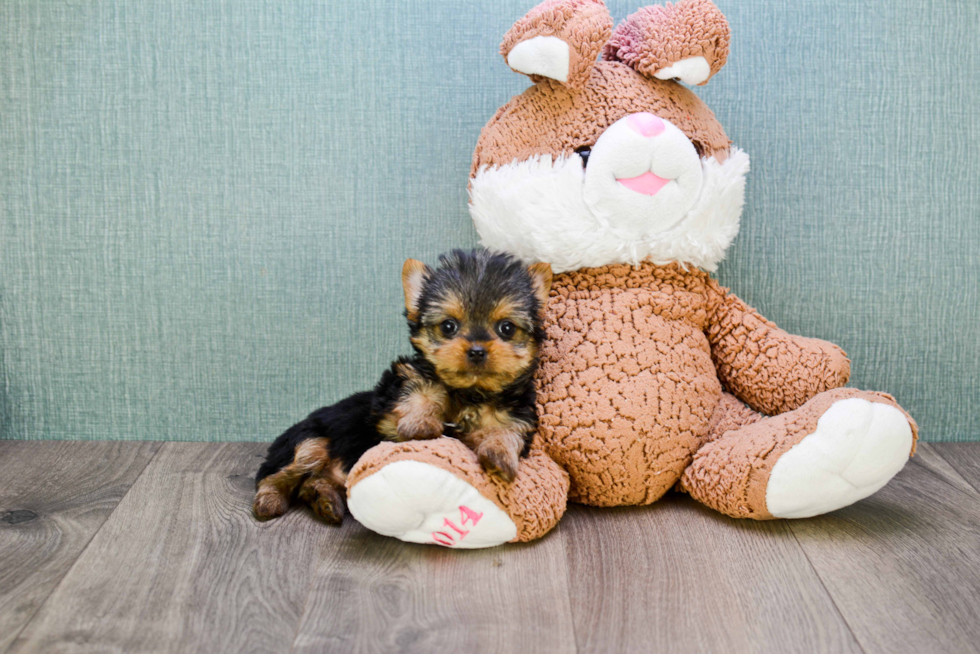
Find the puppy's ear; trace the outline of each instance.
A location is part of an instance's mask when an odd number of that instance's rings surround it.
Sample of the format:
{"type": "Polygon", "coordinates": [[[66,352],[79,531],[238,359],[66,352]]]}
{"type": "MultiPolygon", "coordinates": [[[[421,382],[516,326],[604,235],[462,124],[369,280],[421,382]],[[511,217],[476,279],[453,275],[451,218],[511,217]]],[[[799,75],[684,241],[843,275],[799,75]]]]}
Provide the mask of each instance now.
{"type": "Polygon", "coordinates": [[[552,285],[552,281],[553,275],[550,263],[537,263],[529,266],[528,271],[531,277],[534,292],[543,312],[548,303],[550,290],[552,285]]]}
{"type": "Polygon", "coordinates": [[[513,70],[528,75],[536,84],[546,78],[553,79],[572,89],[582,88],[588,80],[602,46],[609,38],[612,31],[612,19],[602,0],[547,0],[533,9],[507,32],[501,44],[500,52],[513,70]]]}
{"type": "Polygon", "coordinates": [[[422,262],[414,259],[407,259],[403,265],[402,278],[407,316],[409,320],[414,321],[418,320],[419,303],[426,278],[431,272],[430,268],[422,262]]]}
{"type": "Polygon", "coordinates": [[[604,49],[603,59],[623,62],[643,75],[663,80],[676,79],[690,85],[703,85],[724,66],[729,52],[730,32],[726,19],[710,0],[681,0],[673,5],[644,7],[626,18],[615,30],[604,49]]]}

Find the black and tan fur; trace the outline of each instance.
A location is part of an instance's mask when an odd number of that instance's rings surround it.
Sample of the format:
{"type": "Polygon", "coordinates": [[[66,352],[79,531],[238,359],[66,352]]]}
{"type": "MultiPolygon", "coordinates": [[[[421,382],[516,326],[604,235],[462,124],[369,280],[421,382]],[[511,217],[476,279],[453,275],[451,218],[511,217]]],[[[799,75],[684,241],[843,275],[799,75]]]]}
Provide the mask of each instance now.
{"type": "Polygon", "coordinates": [[[436,270],[409,258],[402,273],[406,310],[414,356],[400,358],[386,370],[373,391],[358,393],[314,412],[276,438],[259,470],[253,510],[260,520],[281,516],[294,498],[308,504],[318,516],[330,523],[340,523],[345,511],[345,480],[348,472],[365,451],[383,441],[400,441],[448,436],[459,438],[476,452],[486,471],[509,483],[516,477],[520,456],[526,456],[537,422],[533,378],[543,334],[541,318],[551,285],[551,267],[546,263],[526,267],[512,257],[476,250],[470,253],[457,250],[441,257],[436,270]]]}

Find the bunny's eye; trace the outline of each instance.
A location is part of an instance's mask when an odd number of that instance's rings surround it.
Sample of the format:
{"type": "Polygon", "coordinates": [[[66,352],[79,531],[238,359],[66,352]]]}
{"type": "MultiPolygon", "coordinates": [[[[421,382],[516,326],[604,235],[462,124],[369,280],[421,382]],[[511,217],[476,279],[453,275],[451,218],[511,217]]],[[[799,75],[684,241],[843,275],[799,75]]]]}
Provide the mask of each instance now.
{"type": "Polygon", "coordinates": [[[583,168],[586,168],[588,164],[588,160],[591,153],[591,146],[581,146],[575,149],[575,151],[580,156],[582,160],[583,168]]]}

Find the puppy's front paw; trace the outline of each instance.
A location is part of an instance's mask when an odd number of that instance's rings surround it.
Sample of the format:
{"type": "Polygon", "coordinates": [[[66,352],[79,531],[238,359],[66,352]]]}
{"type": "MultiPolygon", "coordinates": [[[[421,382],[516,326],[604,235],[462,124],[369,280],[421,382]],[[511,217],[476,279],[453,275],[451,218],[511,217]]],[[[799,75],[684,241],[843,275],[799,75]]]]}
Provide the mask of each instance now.
{"type": "Polygon", "coordinates": [[[513,482],[517,475],[519,464],[519,458],[517,454],[509,450],[491,445],[486,444],[479,449],[478,456],[481,464],[487,473],[508,483],[513,482]]]}
{"type": "Polygon", "coordinates": [[[437,438],[443,435],[444,424],[440,419],[435,416],[429,415],[408,415],[399,419],[397,426],[397,433],[398,439],[402,441],[411,440],[420,440],[437,438]]]}

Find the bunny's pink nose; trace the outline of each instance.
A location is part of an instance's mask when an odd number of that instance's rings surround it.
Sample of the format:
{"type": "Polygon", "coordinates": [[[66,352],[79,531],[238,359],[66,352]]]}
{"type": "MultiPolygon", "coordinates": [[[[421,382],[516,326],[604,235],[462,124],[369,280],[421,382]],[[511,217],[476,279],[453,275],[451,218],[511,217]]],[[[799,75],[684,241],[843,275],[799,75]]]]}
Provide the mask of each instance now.
{"type": "Polygon", "coordinates": [[[630,115],[627,120],[629,126],[635,131],[645,137],[653,137],[658,135],[665,130],[664,121],[658,117],[648,112],[642,112],[630,115]]]}

